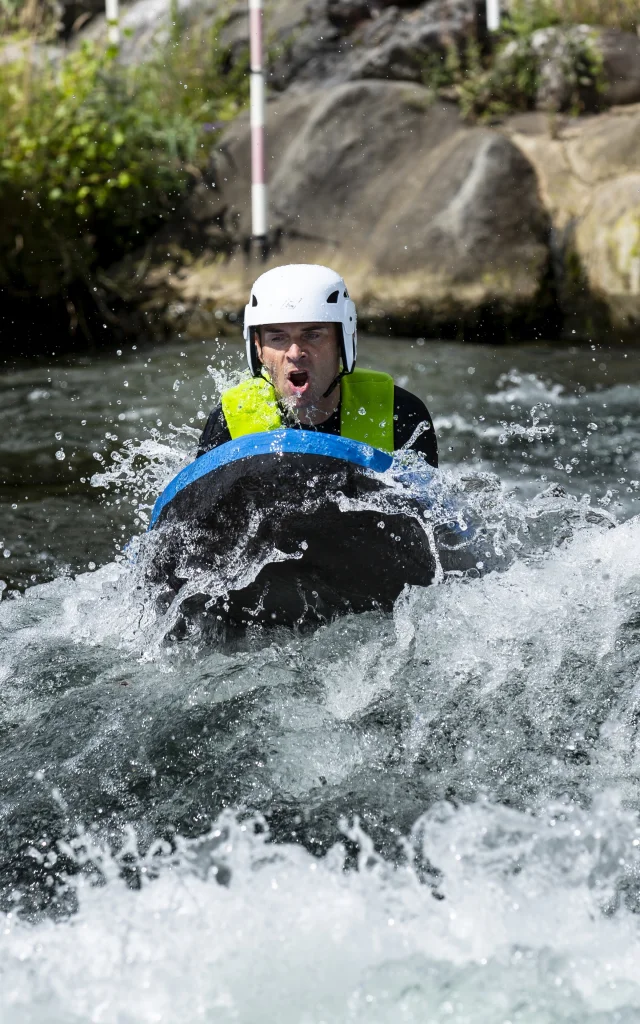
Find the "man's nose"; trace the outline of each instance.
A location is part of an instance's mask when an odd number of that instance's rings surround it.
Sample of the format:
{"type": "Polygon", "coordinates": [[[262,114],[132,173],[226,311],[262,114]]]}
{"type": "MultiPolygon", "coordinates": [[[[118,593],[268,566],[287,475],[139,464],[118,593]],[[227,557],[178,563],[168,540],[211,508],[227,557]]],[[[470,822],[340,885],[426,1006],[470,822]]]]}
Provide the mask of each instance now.
{"type": "Polygon", "coordinates": [[[297,361],[306,355],[306,350],[299,341],[293,341],[289,347],[287,354],[292,361],[297,361]]]}

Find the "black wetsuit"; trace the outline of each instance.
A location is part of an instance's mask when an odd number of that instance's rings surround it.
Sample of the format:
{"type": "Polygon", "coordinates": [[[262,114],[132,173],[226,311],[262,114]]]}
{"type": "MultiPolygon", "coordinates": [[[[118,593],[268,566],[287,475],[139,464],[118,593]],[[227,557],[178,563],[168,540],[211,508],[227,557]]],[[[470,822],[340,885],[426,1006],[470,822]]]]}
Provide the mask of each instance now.
{"type": "MultiPolygon", "coordinates": [[[[425,405],[418,397],[395,385],[394,392],[394,447],[396,451],[408,442],[419,424],[427,425],[410,446],[411,450],[424,454],[428,463],[434,467],[438,466],[437,440],[431,417],[425,405]]],[[[199,442],[197,457],[232,439],[220,403],[211,412],[199,442]]],[[[340,406],[326,421],[315,426],[307,426],[288,419],[283,410],[283,420],[288,427],[317,430],[316,431],[340,435],[340,406]]]]}

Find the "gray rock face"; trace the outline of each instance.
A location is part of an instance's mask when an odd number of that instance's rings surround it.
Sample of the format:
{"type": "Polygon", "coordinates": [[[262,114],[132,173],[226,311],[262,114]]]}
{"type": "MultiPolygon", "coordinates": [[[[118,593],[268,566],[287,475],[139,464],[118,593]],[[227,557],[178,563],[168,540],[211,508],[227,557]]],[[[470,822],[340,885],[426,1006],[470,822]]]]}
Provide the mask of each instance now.
{"type": "MultiPolygon", "coordinates": [[[[268,106],[272,223],[281,244],[274,262],[326,262],[347,274],[350,287],[366,314],[384,310],[384,314],[430,325],[469,321],[482,309],[493,308],[504,318],[517,317],[540,296],[548,262],[548,222],[538,196],[535,174],[524,155],[507,139],[489,128],[464,129],[454,104],[432,102],[424,87],[399,83],[358,82],[307,95],[289,96],[268,106]]],[[[217,183],[226,211],[223,222],[238,244],[250,233],[249,186],[249,133],[246,119],[237,121],[228,131],[216,156],[217,183]]],[[[224,280],[225,272],[218,267],[218,280],[224,280]]]]}
{"type": "Polygon", "coordinates": [[[392,6],[353,40],[356,44],[347,74],[348,79],[369,78],[383,78],[421,82],[430,57],[443,54],[448,46],[461,43],[474,31],[478,18],[478,10],[475,0],[433,0],[410,12],[402,12],[392,6]]]}
{"type": "Polygon", "coordinates": [[[330,21],[339,26],[351,27],[364,19],[377,17],[383,9],[391,6],[412,8],[419,5],[417,0],[326,0],[326,14],[330,21]]]}
{"type": "Polygon", "coordinates": [[[640,36],[609,29],[599,31],[597,44],[603,58],[604,71],[608,84],[604,99],[610,105],[640,103],[640,36]]]}
{"type": "Polygon", "coordinates": [[[272,82],[282,89],[292,82],[315,85],[324,80],[332,84],[364,78],[379,78],[420,82],[430,59],[445,52],[446,46],[455,42],[460,43],[474,31],[478,21],[479,0],[429,0],[420,4],[351,4],[338,8],[328,2],[326,12],[314,8],[307,21],[299,27],[282,53],[276,55],[272,65],[272,82]],[[342,17],[337,16],[338,9],[344,13],[342,17]]]}
{"type": "Polygon", "coordinates": [[[567,328],[586,338],[604,337],[616,342],[623,338],[637,340],[640,323],[640,110],[639,106],[619,106],[613,111],[590,117],[560,119],[553,133],[549,133],[547,119],[533,113],[506,126],[536,170],[542,196],[551,217],[557,279],[557,292],[567,328]]]}
{"type": "MultiPolygon", "coordinates": [[[[322,3],[305,3],[300,0],[265,0],[265,29],[270,86],[282,91],[295,83],[307,88],[326,82],[333,84],[363,78],[421,81],[428,61],[444,53],[447,45],[461,42],[473,32],[482,20],[479,16],[484,0],[400,0],[326,0],[322,3]]],[[[150,56],[155,45],[165,43],[171,34],[169,0],[136,0],[122,8],[121,23],[123,34],[121,52],[124,63],[142,62],[150,56]]],[[[230,6],[222,0],[178,0],[178,10],[184,28],[209,26],[217,17],[226,19],[220,37],[221,44],[237,54],[248,46],[248,9],[244,2],[230,6]]],[[[106,33],[105,16],[97,16],[78,38],[101,39],[106,33]]]]}

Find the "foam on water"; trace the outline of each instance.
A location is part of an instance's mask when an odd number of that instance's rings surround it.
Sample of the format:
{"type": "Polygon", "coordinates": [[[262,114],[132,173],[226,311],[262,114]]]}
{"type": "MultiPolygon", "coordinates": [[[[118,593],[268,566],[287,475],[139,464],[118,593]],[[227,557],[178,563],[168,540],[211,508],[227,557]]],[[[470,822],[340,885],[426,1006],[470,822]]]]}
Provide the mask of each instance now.
{"type": "Polygon", "coordinates": [[[149,645],[132,571],[122,564],[32,589],[23,599],[2,603],[3,731],[16,737],[2,809],[4,840],[26,822],[30,845],[20,854],[40,874],[6,884],[0,962],[2,1020],[14,1022],[289,1021],[449,1021],[461,1024],[636,1021],[640,1012],[640,837],[636,708],[639,664],[640,522],[633,520],[612,530],[588,524],[547,554],[517,560],[505,571],[405,594],[391,619],[373,615],[343,620],[306,637],[279,637],[235,652],[149,645]],[[35,887],[65,888],[56,859],[85,866],[68,884],[78,907],[68,918],[21,916],[35,887]],[[207,836],[149,846],[184,809],[195,834],[207,827],[194,813],[205,806],[219,815],[207,836]],[[260,822],[221,811],[226,804],[265,809],[273,840],[268,843],[260,822]],[[109,828],[91,815],[111,799],[109,828]],[[84,679],[68,676],[69,646],[84,679]],[[60,730],[74,731],[76,740],[61,752],[60,730]],[[65,828],[55,833],[53,810],[65,828]]]}
{"type": "MultiPolygon", "coordinates": [[[[258,630],[213,648],[197,631],[179,644],[167,638],[177,609],[159,620],[136,566],[123,556],[95,571],[57,579],[0,603],[0,1018],[8,1024],[279,1021],[288,1024],[419,1022],[423,1024],[634,1024],[640,1017],[640,745],[638,726],[640,650],[640,520],[615,525],[612,515],[555,486],[525,500],[476,467],[444,471],[430,486],[431,513],[423,525],[441,545],[441,585],[404,592],[392,613],[346,617],[309,634],[258,630]],[[467,557],[465,570],[456,570],[462,548],[467,557]]],[[[187,428],[125,444],[95,480],[132,508],[142,531],[155,496],[186,461],[195,433],[187,428]]],[[[517,420],[480,424],[451,413],[451,430],[505,446],[543,444],[555,437],[547,408],[567,411],[578,401],[561,387],[511,375],[498,382],[495,407],[518,406],[517,420]]],[[[418,467],[407,457],[392,470],[409,500],[424,486],[418,467]]],[[[605,408],[629,402],[620,385],[592,396],[605,408]]],[[[212,590],[247,572],[240,545],[228,578],[211,580],[212,590]]],[[[591,447],[605,443],[603,430],[590,434],[591,447]]]]}
{"type": "Polygon", "coordinates": [[[359,827],[344,828],[360,850],[358,870],[344,871],[344,850],[337,844],[322,860],[291,844],[268,845],[253,825],[225,817],[206,839],[179,843],[176,853],[138,861],[155,877],[134,892],[120,881],[112,857],[93,854],[108,881],[99,887],[80,886],[78,911],[70,921],[29,926],[9,914],[0,933],[3,1020],[8,1023],[82,1021],[119,1024],[174,1021],[391,1022],[450,1021],[459,1024],[516,1021],[522,1024],[633,1022],[640,1011],[640,944],[636,917],[623,907],[608,913],[623,873],[621,862],[637,870],[640,831],[634,817],[622,810],[614,796],[604,795],[588,813],[560,805],[538,818],[483,803],[458,809],[439,803],[419,819],[406,846],[407,862],[394,868],[376,855],[359,827]],[[420,866],[427,859],[440,868],[437,893],[421,880],[420,866]]]}

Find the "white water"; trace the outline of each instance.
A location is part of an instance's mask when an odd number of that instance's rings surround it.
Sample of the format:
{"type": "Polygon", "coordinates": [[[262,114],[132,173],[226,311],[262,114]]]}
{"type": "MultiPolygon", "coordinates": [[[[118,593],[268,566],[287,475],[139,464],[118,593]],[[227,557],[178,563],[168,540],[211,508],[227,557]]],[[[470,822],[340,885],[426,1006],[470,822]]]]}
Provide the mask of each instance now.
{"type": "MultiPolygon", "coordinates": [[[[232,816],[217,822],[224,839],[179,842],[178,850],[140,859],[153,879],[134,892],[120,880],[113,855],[92,855],[107,884],[79,884],[79,910],[67,920],[27,924],[14,912],[4,916],[0,964],[3,1021],[392,1021],[517,1022],[637,1020],[640,1013],[640,933],[637,914],[640,830],[635,709],[638,699],[636,613],[640,568],[640,523],[632,521],[612,531],[587,530],[534,566],[519,561],[504,573],[410,594],[399,602],[393,622],[368,617],[335,624],[310,637],[239,655],[137,651],[131,686],[141,687],[131,717],[139,723],[140,711],[173,696],[209,707],[266,685],[280,729],[260,774],[262,788],[311,805],[321,771],[334,793],[342,794],[359,779],[367,807],[368,780],[391,754],[396,785],[414,786],[417,761],[422,788],[433,790],[434,801],[407,831],[405,859],[392,805],[386,805],[393,858],[375,855],[364,832],[351,832],[360,849],[358,869],[345,872],[339,844],[319,858],[282,838],[274,845],[232,816]],[[386,697],[402,708],[400,734],[393,735],[386,720],[362,728],[362,715],[386,697]],[[306,693],[298,692],[305,664],[314,677],[306,693]],[[589,764],[564,759],[578,749],[588,749],[589,764]],[[441,801],[447,787],[458,796],[453,804],[441,801]],[[226,869],[219,885],[211,865],[226,869]]],[[[29,660],[35,623],[40,643],[99,649],[105,687],[116,666],[104,665],[106,649],[116,661],[133,657],[136,633],[121,632],[123,609],[132,607],[123,570],[106,569],[74,581],[46,585],[3,607],[6,655],[18,651],[18,674],[29,660]]],[[[80,750],[65,772],[43,763],[55,800],[64,801],[70,775],[87,773],[92,751],[80,750]]],[[[128,725],[107,712],[91,731],[94,748],[128,725]]],[[[18,686],[6,714],[17,717],[19,700],[28,719],[35,695],[18,686]]],[[[143,726],[135,724],[136,746],[150,739],[143,726]]]]}
{"type": "MultiPolygon", "coordinates": [[[[464,579],[450,574],[442,585],[402,596],[391,618],[372,614],[344,619],[308,635],[256,633],[234,646],[211,648],[196,636],[181,644],[167,644],[126,560],[28,589],[24,597],[0,602],[0,1021],[142,1024],[149,1022],[419,1022],[423,1024],[635,1024],[640,1018],[640,673],[640,522],[633,518],[615,527],[588,502],[550,491],[535,499],[509,494],[497,479],[468,467],[444,472],[442,490],[482,523],[481,540],[501,570],[464,579]]],[[[121,466],[122,497],[143,516],[155,490],[183,463],[185,446],[157,438],[147,443],[145,469],[134,446],[121,466]]],[[[517,442],[550,446],[561,431],[552,413],[553,432],[517,442]]],[[[612,444],[601,418],[588,444],[612,444]]],[[[508,420],[525,431],[534,425],[528,408],[508,420]]],[[[558,390],[543,401],[573,409],[558,390]]],[[[615,401],[615,388],[599,393],[605,404],[615,401]]],[[[520,386],[511,380],[489,393],[520,386]]]]}

